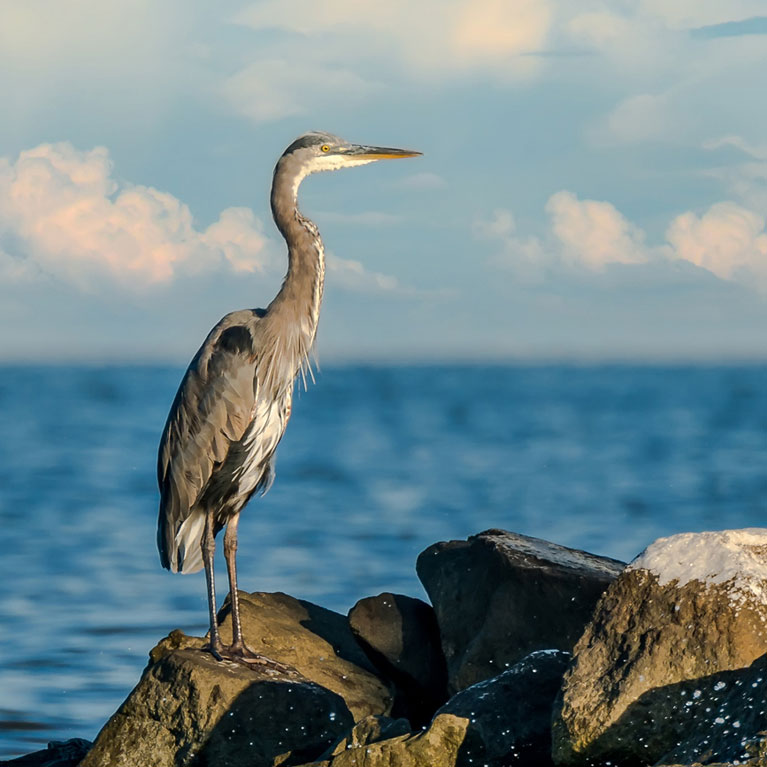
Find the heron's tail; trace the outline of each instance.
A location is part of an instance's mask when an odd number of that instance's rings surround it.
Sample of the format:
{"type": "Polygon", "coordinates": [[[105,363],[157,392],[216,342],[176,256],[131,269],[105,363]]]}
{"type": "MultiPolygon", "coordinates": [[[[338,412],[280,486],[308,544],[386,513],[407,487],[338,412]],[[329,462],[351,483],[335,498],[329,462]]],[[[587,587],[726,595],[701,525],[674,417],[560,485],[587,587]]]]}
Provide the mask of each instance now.
{"type": "Polygon", "coordinates": [[[173,572],[178,572],[185,574],[199,571],[203,566],[202,550],[201,545],[205,527],[205,511],[195,508],[190,511],[188,516],[178,525],[173,525],[170,519],[166,519],[158,524],[157,543],[162,565],[173,572]]]}

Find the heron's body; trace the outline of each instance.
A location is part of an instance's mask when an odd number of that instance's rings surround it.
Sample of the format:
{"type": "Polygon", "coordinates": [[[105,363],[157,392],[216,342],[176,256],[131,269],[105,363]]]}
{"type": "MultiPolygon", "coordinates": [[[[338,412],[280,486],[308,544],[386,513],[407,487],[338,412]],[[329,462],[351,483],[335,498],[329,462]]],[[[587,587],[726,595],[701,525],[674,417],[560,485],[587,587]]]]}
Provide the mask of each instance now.
{"type": "Polygon", "coordinates": [[[380,158],[414,156],[414,152],[350,145],[329,134],[308,134],[295,141],[282,156],[275,169],[271,199],[275,222],[288,243],[288,271],[281,289],[266,309],[241,310],[226,315],[211,331],[188,367],[172,406],[161,439],[158,460],[158,479],[161,496],[158,526],[158,547],[163,566],[175,572],[195,572],[205,565],[208,587],[212,652],[220,658],[226,649],[219,640],[216,620],[213,569],[214,535],[227,526],[224,544],[232,599],[234,640],[229,649],[237,660],[259,658],[245,647],[240,633],[236,586],[237,525],[240,512],[257,490],[267,491],[272,479],[275,451],[290,418],[294,382],[300,370],[307,365],[317,329],[324,284],[324,248],[316,226],[297,209],[297,190],[302,179],[311,172],[367,163],[380,158]]]}

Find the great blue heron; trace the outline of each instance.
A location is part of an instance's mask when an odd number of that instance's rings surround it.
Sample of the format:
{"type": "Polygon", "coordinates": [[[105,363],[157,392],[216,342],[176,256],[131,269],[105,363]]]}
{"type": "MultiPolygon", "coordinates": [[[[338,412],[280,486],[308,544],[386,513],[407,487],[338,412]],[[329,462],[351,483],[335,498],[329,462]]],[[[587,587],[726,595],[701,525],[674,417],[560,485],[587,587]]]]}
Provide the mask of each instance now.
{"type": "Polygon", "coordinates": [[[240,623],[236,568],[237,530],[240,512],[256,491],[266,492],[272,482],[274,453],[290,417],[294,383],[299,371],[309,365],[308,356],[315,338],[324,284],[324,248],[316,225],[298,211],[297,194],[301,181],[311,173],[365,164],[378,160],[417,156],[420,152],[352,144],[328,133],[312,132],[299,137],[282,154],[274,171],[271,199],[273,217],[288,246],[288,270],[280,291],[266,309],[238,310],[226,315],[211,331],[187,369],[173,403],[159,444],[158,479],[161,494],[157,540],[162,565],[174,572],[191,573],[205,567],[210,625],[209,651],[217,658],[259,663],[270,662],[244,645],[240,623]],[[214,576],[215,535],[225,526],[224,551],[228,570],[233,630],[233,643],[226,648],[221,641],[217,622],[214,576]]]}

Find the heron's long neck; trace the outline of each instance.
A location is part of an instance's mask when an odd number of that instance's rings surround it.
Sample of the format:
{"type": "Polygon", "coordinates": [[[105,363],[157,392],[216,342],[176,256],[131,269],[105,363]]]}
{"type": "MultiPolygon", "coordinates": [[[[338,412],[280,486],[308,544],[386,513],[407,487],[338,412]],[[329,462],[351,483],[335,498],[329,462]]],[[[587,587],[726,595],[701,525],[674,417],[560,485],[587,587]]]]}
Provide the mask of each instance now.
{"type": "Polygon", "coordinates": [[[275,171],[271,197],[271,205],[274,219],[288,246],[288,270],[282,286],[269,308],[270,313],[278,313],[283,320],[282,327],[291,331],[291,339],[299,346],[296,350],[303,363],[314,341],[316,333],[324,284],[325,261],[323,244],[315,224],[299,212],[297,205],[297,190],[303,175],[292,170],[281,162],[275,171]]]}

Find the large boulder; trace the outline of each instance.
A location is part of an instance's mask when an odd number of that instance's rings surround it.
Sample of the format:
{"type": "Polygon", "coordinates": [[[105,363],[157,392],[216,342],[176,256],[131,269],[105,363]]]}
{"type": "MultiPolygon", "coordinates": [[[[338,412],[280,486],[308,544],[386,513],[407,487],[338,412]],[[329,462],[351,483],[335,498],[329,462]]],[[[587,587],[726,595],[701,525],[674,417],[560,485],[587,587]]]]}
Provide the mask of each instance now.
{"type": "Polygon", "coordinates": [[[394,685],[395,697],[392,709],[392,716],[407,718],[416,729],[430,721],[438,707],[447,700],[447,671],[440,644],[439,630],[433,608],[421,600],[411,597],[384,592],[378,596],[361,599],[349,612],[349,624],[355,637],[380,675],[394,685]]]}
{"type": "Polygon", "coordinates": [[[204,640],[179,634],[172,635],[153,651],[156,662],[150,665],[133,691],[101,731],[81,767],[250,767],[271,767],[302,762],[317,757],[354,722],[341,696],[292,672],[284,673],[261,667],[248,668],[237,663],[216,661],[209,653],[201,651],[204,640]]]}
{"type": "Polygon", "coordinates": [[[656,541],[627,568],[601,599],[593,619],[575,648],[573,664],[566,675],[553,724],[553,751],[556,762],[563,765],[632,764],[696,762],[703,763],[743,759],[767,727],[765,712],[765,657],[767,650],[767,530],[748,530],[678,535],[656,541]]]}
{"type": "MultiPolygon", "coordinates": [[[[341,695],[356,721],[370,715],[387,715],[391,713],[393,695],[388,684],[381,679],[352,634],[346,616],[283,593],[240,592],[240,608],[243,633],[246,643],[256,652],[295,668],[306,678],[341,695]]],[[[227,601],[219,616],[223,638],[231,635],[231,620],[227,601]]]]}
{"type": "Polygon", "coordinates": [[[598,598],[623,569],[625,563],[561,546],[539,539],[499,530],[489,530],[463,541],[442,542],[430,546],[418,557],[417,571],[435,609],[448,670],[449,690],[455,692],[477,682],[495,676],[536,650],[552,649],[571,651],[590,618],[598,598]]]}
{"type": "MultiPolygon", "coordinates": [[[[136,688],[104,727],[84,763],[84,767],[202,767],[206,765],[262,767],[295,764],[317,758],[352,726],[354,721],[370,715],[388,715],[392,697],[387,685],[379,679],[352,635],[345,616],[286,595],[240,592],[243,635],[251,648],[289,668],[285,671],[217,661],[201,650],[206,640],[174,632],[151,651],[149,664],[136,688]]],[[[231,620],[227,606],[219,613],[223,638],[231,634],[231,620]]]]}

